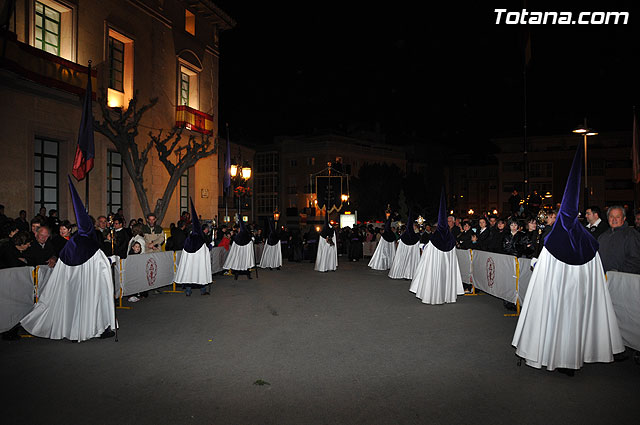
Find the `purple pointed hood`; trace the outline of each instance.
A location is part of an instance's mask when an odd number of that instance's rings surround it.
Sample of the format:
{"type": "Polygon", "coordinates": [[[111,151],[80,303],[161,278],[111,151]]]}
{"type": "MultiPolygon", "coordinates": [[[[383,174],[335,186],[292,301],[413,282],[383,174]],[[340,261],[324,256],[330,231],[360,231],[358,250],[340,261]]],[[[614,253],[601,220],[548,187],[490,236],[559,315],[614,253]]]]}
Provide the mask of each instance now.
{"type": "Polygon", "coordinates": [[[420,238],[418,234],[416,234],[413,228],[415,220],[411,211],[410,211],[408,215],[408,222],[404,231],[400,238],[405,245],[414,245],[419,242],[420,238]]]}
{"type": "Polygon", "coordinates": [[[73,235],[60,252],[59,259],[65,264],[71,266],[81,265],[91,258],[100,248],[100,243],[90,218],[73,184],[70,176],[68,176],[68,182],[78,227],[77,233],[73,235]]]}
{"type": "Polygon", "coordinates": [[[446,197],[445,188],[442,186],[438,216],[438,223],[436,231],[430,236],[429,242],[433,244],[438,250],[446,252],[451,251],[455,246],[456,242],[455,238],[451,232],[447,222],[446,203],[446,197]]]}
{"type": "Polygon", "coordinates": [[[385,223],[384,230],[383,234],[382,232],[382,237],[385,241],[390,242],[395,242],[396,240],[395,234],[393,232],[391,228],[391,216],[388,217],[385,223]]]}
{"type": "Polygon", "coordinates": [[[189,253],[194,253],[198,251],[202,246],[205,242],[204,234],[196,211],[192,200],[190,197],[190,205],[192,220],[192,230],[189,236],[185,239],[184,250],[189,253]]]}
{"type": "Polygon", "coordinates": [[[251,242],[252,238],[245,225],[243,220],[240,217],[239,226],[239,232],[234,238],[234,243],[240,246],[244,246],[251,242]]]}
{"type": "Polygon", "coordinates": [[[582,143],[578,143],[578,148],[575,154],[563,196],[561,206],[558,212],[556,221],[549,235],[545,238],[544,245],[549,252],[558,260],[570,265],[581,265],[593,260],[599,247],[598,243],[588,230],[578,221],[578,213],[584,153],[582,143]]]}

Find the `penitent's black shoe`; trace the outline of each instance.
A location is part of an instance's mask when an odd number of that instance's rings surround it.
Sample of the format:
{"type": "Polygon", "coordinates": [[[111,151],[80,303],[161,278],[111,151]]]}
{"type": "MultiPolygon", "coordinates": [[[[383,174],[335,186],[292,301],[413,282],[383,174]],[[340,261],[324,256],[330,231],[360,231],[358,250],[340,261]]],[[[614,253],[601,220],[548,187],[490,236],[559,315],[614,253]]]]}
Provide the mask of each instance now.
{"type": "Polygon", "coordinates": [[[575,373],[575,371],[574,369],[560,368],[555,369],[560,373],[564,374],[570,377],[573,377],[575,373]]]}
{"type": "Polygon", "coordinates": [[[113,337],[115,336],[115,332],[109,327],[100,335],[100,339],[104,339],[113,337]]]}

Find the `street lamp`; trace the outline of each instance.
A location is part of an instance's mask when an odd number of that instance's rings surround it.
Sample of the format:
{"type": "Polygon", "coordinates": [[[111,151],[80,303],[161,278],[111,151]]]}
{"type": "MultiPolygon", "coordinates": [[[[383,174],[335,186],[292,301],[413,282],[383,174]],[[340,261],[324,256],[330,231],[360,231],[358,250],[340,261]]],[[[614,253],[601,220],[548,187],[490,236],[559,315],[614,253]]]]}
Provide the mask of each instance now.
{"type": "Polygon", "coordinates": [[[273,213],[273,217],[275,222],[277,223],[279,219],[280,215],[278,208],[276,207],[275,211],[273,213]]]}
{"type": "Polygon", "coordinates": [[[584,151],[584,172],[585,176],[584,183],[584,206],[585,212],[589,205],[589,197],[588,174],[587,149],[587,140],[588,136],[594,136],[599,134],[595,130],[588,127],[586,118],[585,116],[584,123],[576,127],[572,132],[576,134],[580,134],[583,135],[584,151]]]}
{"type": "Polygon", "coordinates": [[[231,165],[229,171],[231,176],[234,181],[235,188],[237,192],[238,198],[238,222],[242,219],[241,211],[242,205],[242,198],[245,191],[243,186],[244,182],[250,179],[252,171],[248,163],[245,160],[244,164],[239,163],[237,164],[235,163],[231,165]],[[243,189],[238,191],[238,188],[242,188],[243,189]]]}
{"type": "Polygon", "coordinates": [[[385,211],[385,215],[386,219],[390,219],[389,218],[391,214],[392,213],[390,204],[387,204],[387,207],[385,211]]]}

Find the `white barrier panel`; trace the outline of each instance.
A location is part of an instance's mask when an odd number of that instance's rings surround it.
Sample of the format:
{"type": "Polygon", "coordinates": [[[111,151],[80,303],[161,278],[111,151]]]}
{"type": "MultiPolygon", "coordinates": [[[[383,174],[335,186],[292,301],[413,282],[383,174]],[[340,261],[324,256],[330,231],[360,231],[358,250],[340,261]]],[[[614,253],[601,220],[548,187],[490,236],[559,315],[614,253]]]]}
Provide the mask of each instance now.
{"type": "Polygon", "coordinates": [[[224,247],[214,247],[211,251],[211,269],[212,273],[216,273],[224,270],[222,266],[227,258],[228,252],[224,247]]]}
{"type": "Polygon", "coordinates": [[[473,250],[472,272],[472,276],[475,287],[489,294],[510,302],[515,303],[517,298],[516,287],[516,278],[515,257],[502,254],[473,250]]]}
{"type": "Polygon", "coordinates": [[[532,274],[531,265],[531,259],[525,258],[518,258],[519,266],[518,292],[518,296],[519,297],[521,305],[524,301],[525,297],[532,274]]]}
{"type": "Polygon", "coordinates": [[[123,268],[122,281],[123,296],[128,296],[134,294],[169,285],[173,282],[174,276],[174,268],[173,251],[167,251],[145,254],[130,255],[121,262],[123,268]]]}
{"type": "Polygon", "coordinates": [[[472,283],[472,263],[471,258],[472,254],[471,250],[464,250],[456,248],[456,253],[461,274],[462,282],[468,284],[472,283]]]}
{"type": "Polygon", "coordinates": [[[37,279],[37,287],[33,289],[35,289],[35,296],[39,298],[43,292],[44,288],[45,288],[49,278],[52,273],[53,269],[46,265],[41,265],[36,267],[37,279]]]}
{"type": "MultiPolygon", "coordinates": [[[[264,243],[255,244],[254,242],[254,253],[255,263],[258,264],[260,262],[264,248],[264,243]]],[[[212,269],[212,273],[214,273],[213,271],[212,269]]]]}
{"type": "Polygon", "coordinates": [[[607,274],[607,281],[612,302],[616,315],[620,331],[625,345],[634,349],[640,351],[640,275],[609,271],[607,274]]]}
{"type": "Polygon", "coordinates": [[[33,267],[18,267],[0,270],[0,332],[7,331],[13,327],[32,310],[34,303],[33,267]]]}
{"type": "Polygon", "coordinates": [[[377,246],[377,242],[375,241],[368,241],[370,242],[365,241],[364,243],[363,241],[363,256],[367,256],[372,257],[375,252],[377,246]]]}

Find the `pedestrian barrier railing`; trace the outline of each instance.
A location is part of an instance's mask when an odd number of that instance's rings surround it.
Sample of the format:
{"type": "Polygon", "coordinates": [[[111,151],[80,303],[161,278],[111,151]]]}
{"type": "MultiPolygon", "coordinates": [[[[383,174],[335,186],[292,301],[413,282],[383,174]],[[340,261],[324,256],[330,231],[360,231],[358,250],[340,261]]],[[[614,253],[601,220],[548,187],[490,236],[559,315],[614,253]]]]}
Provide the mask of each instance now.
{"type": "MultiPolygon", "coordinates": [[[[456,250],[463,283],[472,284],[474,294],[476,289],[517,305],[517,312],[512,316],[517,316],[522,302],[525,296],[532,273],[530,259],[475,250],[456,250]]],[[[42,293],[53,270],[47,266],[10,268],[0,270],[0,333],[10,329],[18,323],[33,307],[42,293]]],[[[123,297],[172,284],[181,253],[169,251],[155,253],[134,255],[116,262],[116,279],[114,290],[121,306],[123,297]]],[[[626,345],[640,351],[640,275],[609,271],[607,275],[607,284],[622,336],[626,345]]],[[[211,250],[212,268],[213,274],[221,271],[228,252],[224,248],[216,247],[211,250]]]]}

